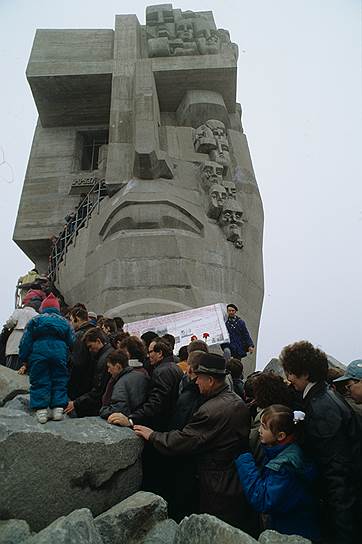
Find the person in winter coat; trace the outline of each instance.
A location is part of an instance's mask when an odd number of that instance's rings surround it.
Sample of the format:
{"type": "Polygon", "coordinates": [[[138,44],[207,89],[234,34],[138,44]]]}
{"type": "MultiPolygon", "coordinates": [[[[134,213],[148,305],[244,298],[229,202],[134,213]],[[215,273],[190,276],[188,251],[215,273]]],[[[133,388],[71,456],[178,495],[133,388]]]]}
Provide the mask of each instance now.
{"type": "Polygon", "coordinates": [[[238,359],[245,357],[249,353],[254,353],[254,344],[247,329],[245,322],[236,315],[238,309],[236,305],[232,304],[227,304],[227,311],[228,317],[225,324],[230,338],[229,348],[231,353],[231,356],[238,359]]]}
{"type": "Polygon", "coordinates": [[[71,352],[69,364],[70,370],[70,374],[68,386],[68,394],[70,399],[74,400],[87,392],[92,388],[94,369],[94,360],[89,352],[83,339],[86,332],[95,327],[88,321],[88,313],[86,309],[81,307],[74,307],[70,313],[70,321],[75,331],[75,335],[76,339],[71,352]]]}
{"type": "MultiPolygon", "coordinates": [[[[172,493],[168,501],[168,507],[169,515],[178,522],[191,513],[198,511],[197,464],[197,457],[192,456],[179,456],[173,458],[175,469],[170,476],[172,479],[172,489],[177,490],[177,492],[172,493]]],[[[180,383],[180,391],[176,405],[171,428],[181,430],[188,424],[194,414],[206,400],[205,396],[201,395],[199,388],[196,382],[198,375],[194,373],[198,369],[200,359],[205,352],[196,350],[191,352],[188,356],[187,361],[188,372],[184,375],[180,383]]]]}
{"type": "Polygon", "coordinates": [[[196,382],[205,401],[182,430],[174,430],[167,432],[158,432],[140,425],[133,426],[136,434],[149,441],[154,448],[165,456],[188,456],[192,455],[197,457],[197,485],[198,513],[208,513],[216,516],[227,523],[240,527],[244,530],[250,531],[251,510],[246,501],[238,478],[234,461],[235,457],[248,448],[248,440],[250,425],[250,418],[248,410],[243,401],[234,393],[230,391],[225,381],[226,371],[224,358],[218,355],[205,353],[200,358],[196,382]]]}
{"type": "Polygon", "coordinates": [[[54,295],[50,294],[43,302],[40,308],[40,314],[29,321],[22,337],[19,348],[19,362],[22,364],[26,363],[29,370],[30,386],[30,408],[35,409],[38,421],[45,424],[48,419],[48,408],[52,409],[50,416],[54,420],[61,420],[63,416],[63,409],[67,406],[68,400],[67,390],[68,376],[67,362],[68,358],[68,352],[75,340],[73,329],[65,318],[61,316],[59,303],[54,295]]]}
{"type": "Polygon", "coordinates": [[[195,350],[188,355],[188,369],[187,374],[184,375],[180,383],[180,392],[177,401],[171,425],[171,429],[178,429],[182,430],[206,399],[201,394],[196,382],[197,378],[195,371],[198,368],[200,359],[204,352],[195,350]]]}
{"type": "Polygon", "coordinates": [[[147,354],[145,346],[143,342],[139,338],[135,336],[131,336],[127,333],[120,333],[124,335],[128,334],[128,336],[124,336],[119,345],[119,349],[125,350],[128,355],[129,359],[128,363],[130,367],[134,369],[138,372],[142,373],[149,377],[148,371],[144,368],[144,361],[146,360],[147,354]]]}
{"type": "MultiPolygon", "coordinates": [[[[161,431],[170,429],[171,419],[174,412],[178,395],[178,391],[179,383],[183,375],[182,370],[173,361],[172,351],[169,345],[159,340],[151,342],[148,352],[150,359],[150,363],[153,368],[148,399],[141,407],[130,414],[130,419],[135,423],[148,423],[153,425],[157,429],[161,431]]],[[[110,422],[124,426],[129,426],[129,419],[121,413],[114,413],[110,418],[110,422]]]]}
{"type": "Polygon", "coordinates": [[[294,434],[298,416],[301,420],[306,415],[302,412],[294,412],[288,407],[281,405],[272,405],[263,411],[259,432],[265,455],[263,468],[260,473],[251,452],[242,453],[235,461],[239,476],[245,495],[252,506],[257,512],[267,514],[266,528],[275,530],[284,534],[299,535],[312,540],[319,539],[320,535],[318,524],[318,504],[312,493],[312,484],[316,477],[316,469],[306,461],[300,448],[295,441],[294,434]]]}
{"type": "MultiPolygon", "coordinates": [[[[108,417],[108,422],[124,426],[129,426],[130,422],[151,424],[157,429],[161,431],[170,429],[178,395],[179,383],[183,375],[182,371],[173,360],[171,346],[157,338],[150,343],[148,350],[149,358],[152,371],[148,398],[144,404],[127,416],[121,412],[114,413],[108,417]]],[[[174,469],[171,460],[165,460],[151,447],[145,447],[143,454],[143,489],[161,495],[167,500],[172,495],[170,476],[174,469]]]]}
{"type": "Polygon", "coordinates": [[[90,353],[94,356],[95,364],[92,383],[88,391],[76,398],[68,402],[65,413],[70,414],[74,417],[98,416],[102,403],[102,398],[110,377],[107,367],[107,360],[109,355],[114,349],[108,342],[102,330],[98,328],[90,328],[83,337],[83,340],[90,353]]]}
{"type": "Polygon", "coordinates": [[[107,360],[108,371],[111,376],[102,399],[102,405],[99,415],[106,420],[112,413],[121,412],[127,416],[131,413],[139,408],[146,401],[148,393],[150,378],[145,374],[130,367],[127,353],[120,349],[110,353],[107,360]]]}
{"type": "Polygon", "coordinates": [[[20,342],[27,324],[32,318],[38,315],[38,314],[30,302],[22,308],[16,309],[14,311],[6,322],[4,327],[9,330],[11,330],[10,334],[6,342],[5,355],[5,366],[17,371],[21,366],[18,355],[20,342]]]}
{"type": "Polygon", "coordinates": [[[361,495],[361,453],[359,429],[355,414],[343,398],[327,386],[328,359],[325,353],[306,341],[300,341],[285,347],[280,354],[280,359],[288,380],[303,396],[303,410],[306,414],[304,426],[305,440],[302,446],[310,457],[315,461],[320,476],[319,483],[319,495],[323,502],[325,523],[323,527],[329,542],[337,544],[351,544],[359,540],[359,526],[360,508],[358,503],[361,495]]]}

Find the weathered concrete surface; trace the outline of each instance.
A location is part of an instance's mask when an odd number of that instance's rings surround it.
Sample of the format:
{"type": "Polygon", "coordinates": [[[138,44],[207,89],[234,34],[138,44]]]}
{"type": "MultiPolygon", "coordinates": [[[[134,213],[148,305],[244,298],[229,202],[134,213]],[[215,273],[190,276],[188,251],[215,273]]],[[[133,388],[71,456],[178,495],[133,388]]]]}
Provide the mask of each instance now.
{"type": "Polygon", "coordinates": [[[185,517],[181,522],[176,533],[175,544],[227,544],[255,544],[258,542],[249,535],[229,525],[215,517],[207,514],[196,515],[194,514],[189,517],[185,517]]]}
{"type": "Polygon", "coordinates": [[[284,535],[272,530],[265,530],[259,537],[258,541],[262,544],[311,544],[311,541],[300,536],[296,535],[284,535]]]}
{"type": "Polygon", "coordinates": [[[0,544],[19,544],[29,537],[31,536],[30,528],[26,521],[17,519],[11,519],[4,521],[0,521],[0,544]]]}
{"type": "Polygon", "coordinates": [[[29,392],[30,385],[29,382],[29,378],[25,375],[19,375],[17,372],[2,365],[0,365],[0,406],[2,406],[8,401],[14,398],[19,394],[29,392]]]}
{"type": "Polygon", "coordinates": [[[167,503],[163,498],[151,493],[143,492],[138,492],[113,507],[96,518],[95,523],[102,537],[104,544],[134,544],[139,543],[156,523],[167,519],[167,503]]]}
{"type": "MultiPolygon", "coordinates": [[[[47,264],[51,237],[58,234],[64,224],[64,217],[73,210],[79,199],[71,191],[72,179],[93,173],[82,171],[82,133],[109,130],[105,169],[105,182],[111,197],[103,199],[99,211],[79,233],[75,247],[70,247],[57,275],[57,286],[70,304],[82,299],[89,309],[101,313],[110,311],[132,321],[226,301],[238,304],[255,343],[257,339],[263,296],[263,264],[262,260],[263,208],[241,119],[241,106],[236,102],[237,48],[226,31],[217,27],[211,12],[186,13],[163,5],[147,10],[147,25],[141,25],[135,15],[116,15],[115,30],[76,30],[38,31],[28,67],[28,77],[42,123],[38,123],[27,171],[13,238],[43,273],[47,264]]],[[[252,356],[247,362],[247,373],[256,362],[252,356]]]]}
{"type": "Polygon", "coordinates": [[[2,468],[0,476],[0,518],[5,519],[16,518],[26,520],[32,529],[38,531],[60,516],[65,515],[78,508],[87,507],[91,509],[94,515],[98,515],[137,491],[140,487],[142,475],[140,458],[143,446],[142,441],[130,430],[112,426],[99,418],[67,419],[60,422],[49,422],[44,425],[37,423],[35,417],[26,414],[26,406],[17,410],[0,407],[0,464],[2,468]]]}
{"type": "Polygon", "coordinates": [[[23,544],[103,544],[102,539],[96,527],[90,510],[85,508],[74,511],[67,516],[58,519],[37,534],[27,539],[23,544]]]}

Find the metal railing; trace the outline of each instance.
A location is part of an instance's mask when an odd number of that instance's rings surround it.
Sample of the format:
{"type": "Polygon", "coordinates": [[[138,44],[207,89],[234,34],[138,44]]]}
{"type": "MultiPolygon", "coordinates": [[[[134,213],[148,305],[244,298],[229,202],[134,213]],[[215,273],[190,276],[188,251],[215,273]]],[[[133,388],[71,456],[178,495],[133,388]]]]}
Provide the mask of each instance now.
{"type": "Polygon", "coordinates": [[[79,204],[76,209],[71,215],[59,236],[52,239],[52,247],[49,258],[48,277],[50,281],[55,282],[57,276],[57,272],[60,264],[64,259],[65,263],[67,249],[71,244],[75,245],[77,234],[82,227],[87,227],[92,212],[96,209],[99,214],[100,204],[104,197],[109,196],[103,179],[96,182],[85,197],[79,204]]]}

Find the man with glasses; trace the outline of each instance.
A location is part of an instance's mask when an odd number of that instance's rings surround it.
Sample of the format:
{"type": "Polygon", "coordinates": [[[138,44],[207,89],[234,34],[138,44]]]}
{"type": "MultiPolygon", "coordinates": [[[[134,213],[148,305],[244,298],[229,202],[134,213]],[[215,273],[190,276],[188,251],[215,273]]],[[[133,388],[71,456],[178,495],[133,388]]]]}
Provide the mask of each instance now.
{"type": "Polygon", "coordinates": [[[358,359],[351,362],[347,367],[345,374],[339,378],[335,379],[334,382],[340,382],[344,381],[347,382],[345,386],[349,391],[350,395],[357,404],[362,404],[362,359],[358,359]]]}
{"type": "MultiPolygon", "coordinates": [[[[148,348],[148,354],[151,367],[151,379],[149,396],[145,403],[128,417],[119,412],[112,414],[108,417],[108,422],[114,424],[133,428],[134,424],[150,425],[154,429],[162,432],[170,430],[178,396],[179,383],[183,375],[182,371],[174,361],[171,347],[165,342],[156,337],[150,344],[148,348]]],[[[170,500],[173,491],[170,487],[173,480],[171,476],[175,469],[172,459],[166,459],[151,447],[146,445],[143,454],[143,480],[142,489],[163,496],[166,500],[170,500]]]]}
{"type": "Polygon", "coordinates": [[[149,424],[159,431],[165,431],[170,430],[171,420],[175,409],[178,393],[179,383],[183,375],[182,371],[174,362],[171,347],[165,342],[159,339],[156,339],[150,343],[148,350],[149,361],[152,369],[150,389],[148,400],[137,411],[132,414],[128,418],[121,413],[114,413],[108,419],[109,423],[125,426],[133,426],[133,424],[149,424]]]}

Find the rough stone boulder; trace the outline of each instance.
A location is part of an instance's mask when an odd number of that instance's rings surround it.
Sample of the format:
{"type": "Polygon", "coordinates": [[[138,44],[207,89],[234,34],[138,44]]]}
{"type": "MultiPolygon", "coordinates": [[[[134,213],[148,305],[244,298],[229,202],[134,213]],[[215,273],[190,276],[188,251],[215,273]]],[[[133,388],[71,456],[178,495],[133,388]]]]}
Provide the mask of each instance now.
{"type": "Polygon", "coordinates": [[[289,535],[281,534],[275,531],[271,530],[265,530],[259,537],[259,543],[262,544],[311,544],[310,540],[304,538],[300,536],[294,535],[289,535]]]}
{"type": "Polygon", "coordinates": [[[74,510],[85,507],[89,508],[95,516],[100,514],[139,490],[142,476],[141,460],[142,442],[131,430],[113,426],[99,418],[66,419],[60,422],[49,422],[44,425],[39,424],[26,408],[26,396],[23,403],[15,399],[5,407],[0,408],[0,519],[18,518],[28,522],[32,530],[38,531],[62,515],[66,515],[74,510]]]}
{"type": "Polygon", "coordinates": [[[0,364],[0,406],[2,406],[8,401],[12,399],[17,395],[23,393],[28,393],[30,388],[28,376],[24,375],[20,375],[15,371],[7,368],[0,364]]]}
{"type": "Polygon", "coordinates": [[[146,492],[138,492],[124,500],[99,516],[95,520],[96,525],[102,537],[104,544],[133,544],[140,543],[145,536],[156,523],[167,519],[167,503],[163,498],[154,494],[146,492]]]}
{"type": "Polygon", "coordinates": [[[206,514],[197,515],[193,514],[189,517],[185,517],[181,522],[176,532],[175,544],[237,544],[257,544],[257,541],[249,535],[240,530],[233,527],[213,516],[206,514]]]}
{"type": "Polygon", "coordinates": [[[169,519],[159,522],[150,530],[142,541],[142,544],[174,544],[176,533],[178,526],[176,522],[172,519],[169,519]]]}
{"type": "Polygon", "coordinates": [[[96,527],[90,509],[84,508],[75,511],[65,517],[61,517],[37,534],[20,543],[22,544],[103,544],[102,539],[96,527]]]}
{"type": "Polygon", "coordinates": [[[30,528],[25,520],[11,519],[4,521],[0,521],[0,544],[19,544],[31,535],[30,528]]]}

